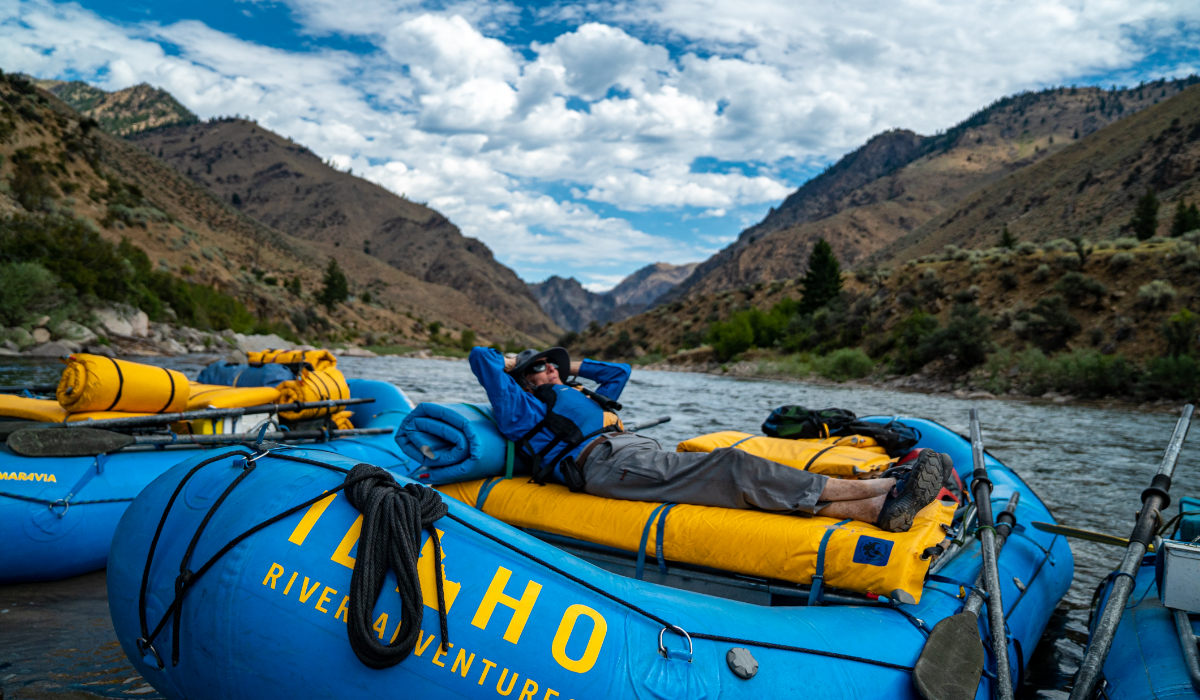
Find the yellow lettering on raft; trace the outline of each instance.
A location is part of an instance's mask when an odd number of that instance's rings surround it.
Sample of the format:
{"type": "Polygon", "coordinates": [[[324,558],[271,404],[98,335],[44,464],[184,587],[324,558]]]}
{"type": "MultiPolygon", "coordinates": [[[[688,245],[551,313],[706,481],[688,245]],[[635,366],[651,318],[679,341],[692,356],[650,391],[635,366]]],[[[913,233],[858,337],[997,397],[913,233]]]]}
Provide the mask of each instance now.
{"type": "Polygon", "coordinates": [[[329,587],[325,587],[321,595],[315,605],[315,609],[323,613],[329,612],[322,606],[331,600],[330,595],[336,595],[337,591],[329,587]]]}
{"type": "Polygon", "coordinates": [[[297,545],[302,545],[305,539],[327,508],[333,501],[337,494],[332,494],[327,497],[318,501],[311,505],[293,531],[289,537],[288,541],[297,545]]]}
{"type": "Polygon", "coordinates": [[[298,571],[293,573],[290,579],[283,592],[285,596],[289,594],[290,590],[298,575],[298,571]]]}
{"type": "Polygon", "coordinates": [[[556,697],[560,695],[558,692],[552,689],[547,689],[546,693],[543,698],[543,700],[549,700],[552,696],[556,697]]]}
{"type": "Polygon", "coordinates": [[[497,605],[502,604],[513,610],[513,616],[503,636],[505,640],[515,644],[519,642],[521,634],[529,618],[542,586],[532,580],[528,581],[522,596],[519,600],[505,594],[505,588],[513,572],[503,567],[498,567],[486,593],[475,614],[471,624],[485,630],[497,605]]]}
{"type": "Polygon", "coordinates": [[[496,688],[497,693],[503,696],[507,696],[510,695],[514,688],[519,675],[514,672],[508,686],[507,690],[501,690],[502,685],[510,669],[504,668],[502,674],[497,683],[496,688]]]}
{"type": "Polygon", "coordinates": [[[273,563],[267,575],[263,581],[263,585],[267,585],[268,580],[270,580],[270,585],[271,589],[275,589],[277,579],[285,572],[285,568],[277,563],[273,563]]]}
{"type": "Polygon", "coordinates": [[[47,480],[48,482],[52,482],[56,483],[56,479],[54,474],[50,474],[47,480]]]}
{"type": "MultiPolygon", "coordinates": [[[[434,564],[434,544],[432,538],[427,538],[420,552],[418,564],[418,574],[424,605],[433,609],[438,609],[438,603],[434,564]]],[[[439,562],[441,566],[441,574],[443,578],[443,589],[447,614],[449,612],[461,588],[460,584],[451,581],[445,577],[445,564],[439,562]]],[[[440,542],[444,532],[440,530],[435,530],[440,542]]],[[[446,555],[445,548],[441,548],[441,557],[444,561],[446,555]]]]}
{"type": "Polygon", "coordinates": [[[490,669],[498,665],[486,659],[482,659],[481,661],[484,665],[484,669],[479,680],[478,684],[482,686],[490,669]]]}
{"type": "Polygon", "coordinates": [[[519,696],[518,700],[534,700],[534,696],[536,695],[538,688],[538,684],[531,679],[527,678],[521,693],[519,696]]]}
{"type": "Polygon", "coordinates": [[[348,623],[348,603],[349,597],[345,595],[335,614],[335,619],[341,618],[344,622],[348,623]]]}
{"type": "Polygon", "coordinates": [[[418,642],[415,648],[415,653],[419,658],[437,636],[434,635],[430,635],[426,638],[422,630],[418,630],[418,642]]]}
{"type": "Polygon", "coordinates": [[[451,667],[451,672],[459,672],[458,670],[461,664],[461,676],[465,679],[467,675],[475,657],[474,653],[469,654],[471,655],[467,659],[467,652],[460,648],[458,655],[451,667]]]}
{"type": "Polygon", "coordinates": [[[307,589],[309,581],[309,577],[304,577],[299,599],[301,603],[305,603],[317,589],[321,584],[318,582],[314,582],[311,589],[307,589]]]}
{"type": "Polygon", "coordinates": [[[387,613],[382,613],[371,628],[378,632],[378,638],[382,640],[386,629],[388,617],[387,613]]]}
{"type": "Polygon", "coordinates": [[[353,570],[355,564],[355,558],[350,556],[350,553],[357,542],[361,532],[363,517],[360,513],[341,541],[331,557],[331,560],[353,570]]]}
{"type": "Polygon", "coordinates": [[[434,664],[444,668],[445,667],[445,663],[438,660],[449,652],[449,647],[453,647],[453,643],[450,643],[444,646],[439,646],[431,660],[434,664]]]}
{"type": "Polygon", "coordinates": [[[607,624],[605,618],[596,611],[582,604],[573,604],[566,610],[552,643],[552,656],[563,668],[578,673],[585,673],[591,670],[598,658],[607,632],[607,624]],[[565,651],[576,623],[581,615],[589,616],[595,623],[583,654],[579,659],[571,659],[565,651]]]}

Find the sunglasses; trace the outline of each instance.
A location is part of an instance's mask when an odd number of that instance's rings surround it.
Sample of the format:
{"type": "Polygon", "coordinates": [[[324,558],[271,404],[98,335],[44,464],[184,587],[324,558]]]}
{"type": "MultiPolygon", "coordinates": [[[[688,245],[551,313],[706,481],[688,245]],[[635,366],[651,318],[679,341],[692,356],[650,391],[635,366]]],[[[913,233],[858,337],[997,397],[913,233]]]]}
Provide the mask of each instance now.
{"type": "Polygon", "coordinates": [[[539,361],[533,365],[526,371],[526,375],[541,373],[545,371],[548,366],[557,370],[558,366],[554,362],[539,361]]]}

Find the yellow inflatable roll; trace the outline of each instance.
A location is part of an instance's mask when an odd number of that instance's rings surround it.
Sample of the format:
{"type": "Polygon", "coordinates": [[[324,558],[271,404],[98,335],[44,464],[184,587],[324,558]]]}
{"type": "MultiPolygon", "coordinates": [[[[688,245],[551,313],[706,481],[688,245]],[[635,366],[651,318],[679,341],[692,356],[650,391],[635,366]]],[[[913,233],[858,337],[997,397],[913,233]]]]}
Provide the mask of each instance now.
{"type": "Polygon", "coordinates": [[[268,350],[260,352],[248,352],[247,357],[250,364],[276,363],[281,364],[309,363],[315,371],[322,371],[335,369],[337,364],[337,358],[327,350],[268,350]]]}
{"type": "Polygon", "coordinates": [[[45,399],[36,399],[7,394],[0,394],[0,416],[10,419],[16,419],[43,422],[63,422],[69,413],[56,401],[45,399]]]}
{"type": "Polygon", "coordinates": [[[89,354],[73,354],[63,361],[67,366],[63,373],[57,389],[57,401],[70,413],[96,412],[94,411],[155,414],[187,410],[189,396],[189,382],[180,371],[89,354]]]}
{"type": "Polygon", "coordinates": [[[334,425],[334,428],[338,430],[347,430],[355,428],[352,422],[351,423],[352,412],[347,410],[336,413],[329,418],[334,425]]]}
{"type": "Polygon", "coordinates": [[[280,393],[277,387],[233,387],[191,383],[189,390],[188,410],[199,410],[207,408],[242,408],[277,403],[280,393]]]}
{"type": "MultiPolygon", "coordinates": [[[[832,518],[798,516],[680,504],[669,511],[665,523],[663,554],[668,561],[711,567],[730,572],[804,584],[812,583],[822,536],[832,529],[825,551],[824,583],[836,588],[887,595],[900,588],[919,600],[930,561],[921,559],[922,551],[944,540],[943,526],[951,523],[955,506],[935,501],[919,512],[910,531],[890,534],[864,522],[851,521],[843,524],[832,518]]],[[[659,503],[614,500],[573,492],[560,485],[540,486],[522,479],[499,480],[487,495],[483,511],[511,525],[556,534],[637,553],[645,525],[659,503]]],[[[439,491],[473,507],[486,480],[438,486],[439,491]]],[[[656,557],[657,521],[647,539],[647,558],[656,557]]]]}
{"type": "Polygon", "coordinates": [[[884,470],[894,462],[872,438],[861,436],[834,437],[817,440],[795,440],[757,436],[737,431],[724,431],[696,437],[680,443],[677,447],[677,452],[710,452],[716,449],[732,447],[773,461],[809,471],[834,477],[851,478],[884,470]]]}
{"type": "MultiPolygon", "coordinates": [[[[278,403],[304,402],[344,399],[350,398],[350,393],[344,377],[339,370],[311,371],[304,369],[299,379],[281,383],[278,387],[280,394],[278,403]]],[[[335,407],[323,409],[307,409],[297,412],[283,412],[279,415],[286,420],[305,420],[336,413],[341,410],[335,407]]]]}

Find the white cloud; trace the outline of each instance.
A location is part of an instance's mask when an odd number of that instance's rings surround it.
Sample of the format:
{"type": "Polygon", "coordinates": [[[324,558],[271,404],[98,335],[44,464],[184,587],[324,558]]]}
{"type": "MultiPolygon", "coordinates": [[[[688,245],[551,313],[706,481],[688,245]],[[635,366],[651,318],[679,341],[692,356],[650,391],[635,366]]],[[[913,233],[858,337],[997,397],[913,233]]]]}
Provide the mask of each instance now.
{"type": "Polygon", "coordinates": [[[611,2],[523,10],[512,3],[465,0],[429,7],[418,0],[285,0],[313,48],[290,50],[257,44],[193,21],[125,25],[105,20],[75,3],[0,0],[0,67],[48,77],[82,77],[111,90],[144,81],[164,87],[201,116],[243,113],[397,192],[435,206],[519,271],[541,270],[557,260],[595,287],[646,262],[694,260],[735,234],[678,239],[682,228],[641,232],[624,217],[597,212],[680,211],[680,218],[720,218],[733,227],[750,213],[782,199],[794,185],[773,174],[777,166],[831,159],[887,128],[904,127],[927,133],[946,127],[1002,95],[1098,74],[1140,74],[1145,55],[1178,49],[1200,25],[1200,4],[1159,0],[1142,4],[1108,0],[1012,0],[1004,3],[913,0],[812,4],[782,0],[611,2]],[[529,16],[576,27],[521,47],[504,41],[529,16]],[[696,158],[763,164],[753,176],[732,167],[719,172],[691,172],[696,158]],[[322,47],[322,36],[350,37],[375,49],[362,54],[322,47]]]}

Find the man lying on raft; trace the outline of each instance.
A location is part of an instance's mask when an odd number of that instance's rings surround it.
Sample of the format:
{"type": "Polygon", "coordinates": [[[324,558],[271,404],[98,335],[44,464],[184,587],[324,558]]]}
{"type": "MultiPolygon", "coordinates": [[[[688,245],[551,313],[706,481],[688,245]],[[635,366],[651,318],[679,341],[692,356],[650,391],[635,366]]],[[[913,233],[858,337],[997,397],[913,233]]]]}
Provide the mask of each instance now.
{"type": "Polygon", "coordinates": [[[730,447],[707,452],[665,452],[655,440],[624,431],[614,411],[620,408],[617,401],[630,375],[630,365],[587,360],[571,362],[566,349],[528,350],[511,359],[490,348],[475,347],[469,357],[471,369],[486,391],[502,434],[516,443],[517,452],[537,483],[559,482],[574,490],[612,499],[675,503],[825,516],[867,522],[894,533],[909,530],[917,513],[936,498],[949,465],[933,450],[922,450],[916,460],[888,470],[879,478],[860,480],[836,479],[787,466],[730,447]],[[566,383],[572,375],[600,383],[594,392],[580,391],[566,383]]]}

